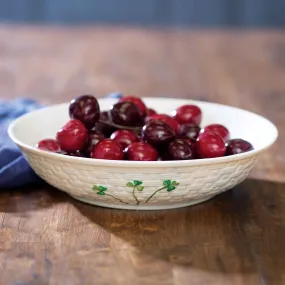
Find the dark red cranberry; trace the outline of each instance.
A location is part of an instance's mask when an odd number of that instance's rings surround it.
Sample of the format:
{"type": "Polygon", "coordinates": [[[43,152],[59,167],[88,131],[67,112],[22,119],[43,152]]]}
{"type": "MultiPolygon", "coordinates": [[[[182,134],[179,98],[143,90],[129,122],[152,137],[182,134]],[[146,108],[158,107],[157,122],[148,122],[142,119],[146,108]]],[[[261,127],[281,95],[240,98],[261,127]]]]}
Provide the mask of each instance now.
{"type": "Polygon", "coordinates": [[[230,139],[230,133],[228,129],[222,125],[218,124],[213,124],[206,126],[204,129],[204,131],[210,131],[210,132],[219,134],[226,142],[230,139]]]}
{"type": "Polygon", "coordinates": [[[153,109],[149,108],[148,107],[146,114],[148,116],[152,116],[158,113],[153,109]]]}
{"type": "Polygon", "coordinates": [[[193,123],[197,125],[200,125],[202,117],[202,113],[200,108],[198,106],[192,105],[183,105],[175,110],[173,113],[173,117],[177,120],[178,123],[182,124],[193,123]]]}
{"type": "Polygon", "coordinates": [[[60,146],[56,140],[52,139],[45,139],[38,142],[38,144],[36,146],[37,148],[42,150],[51,152],[60,153],[61,151],[61,150],[60,146]]]}
{"type": "Polygon", "coordinates": [[[168,145],[167,149],[167,153],[166,157],[170,160],[185,160],[194,159],[195,157],[195,144],[189,139],[182,139],[178,138],[171,141],[168,145]]]}
{"type": "Polygon", "coordinates": [[[75,151],[77,152],[69,153],[65,154],[69,156],[80,157],[88,157],[86,156],[85,155],[84,153],[80,151],[75,151]]]}
{"type": "Polygon", "coordinates": [[[225,142],[221,136],[215,133],[207,132],[203,132],[199,134],[196,144],[196,150],[200,158],[212,158],[224,156],[226,152],[226,147],[225,142]]]}
{"type": "Polygon", "coordinates": [[[88,137],[87,142],[82,152],[83,152],[85,156],[90,157],[90,155],[94,146],[95,145],[101,140],[103,140],[105,138],[103,134],[95,130],[90,130],[88,133],[88,137]]]}
{"type": "Polygon", "coordinates": [[[136,161],[156,161],[158,158],[158,153],[154,147],[147,143],[143,142],[134,142],[126,148],[125,153],[126,159],[136,161]]]}
{"type": "Polygon", "coordinates": [[[125,126],[139,126],[142,124],[143,120],[140,111],[137,106],[134,103],[130,102],[119,102],[112,106],[110,112],[111,118],[114,123],[118,125],[125,126]]]}
{"type": "Polygon", "coordinates": [[[229,141],[227,145],[227,149],[226,154],[229,155],[233,155],[242,153],[250,151],[254,149],[251,143],[242,139],[233,139],[229,141]]]}
{"type": "Polygon", "coordinates": [[[184,137],[186,137],[195,141],[196,140],[198,136],[200,131],[200,127],[197,125],[193,123],[190,123],[186,124],[180,125],[179,132],[180,135],[184,137]]]}
{"type": "Polygon", "coordinates": [[[72,153],[82,149],[85,145],[86,141],[88,137],[88,133],[87,129],[84,124],[80,121],[78,120],[72,119],[64,126],[57,132],[56,139],[59,144],[61,149],[66,152],[68,153],[72,153]]]}
{"type": "Polygon", "coordinates": [[[179,125],[176,120],[169,116],[170,115],[162,114],[156,114],[150,117],[148,117],[147,116],[146,123],[152,120],[156,120],[161,121],[169,125],[175,132],[177,134],[179,130],[179,125]]]}
{"type": "Polygon", "coordinates": [[[142,132],[142,139],[148,143],[152,144],[153,145],[158,145],[167,143],[173,139],[175,135],[175,134],[174,130],[165,123],[161,121],[156,120],[152,120],[149,122],[143,127],[142,132]]]}
{"type": "Polygon", "coordinates": [[[123,151],[119,145],[114,141],[110,139],[106,139],[99,141],[93,148],[93,149],[91,153],[91,158],[98,159],[117,160],[122,160],[124,159],[124,155],[123,151]]]}
{"type": "Polygon", "coordinates": [[[96,123],[95,127],[91,129],[97,131],[103,134],[104,134],[105,137],[110,137],[110,135],[117,129],[115,128],[109,124],[103,122],[107,122],[111,123],[111,118],[110,120],[109,112],[108,111],[104,111],[100,113],[100,122],[96,123]]]}
{"type": "Polygon", "coordinates": [[[75,119],[79,120],[83,123],[84,123],[86,127],[90,129],[95,126],[95,123],[99,120],[100,114],[100,110],[98,102],[96,98],[90,95],[82,95],[71,101],[69,108],[69,114],[71,119],[75,119]]]}
{"type": "Polygon", "coordinates": [[[117,130],[112,134],[110,138],[117,142],[118,145],[123,149],[124,149],[130,145],[132,143],[138,141],[138,136],[134,132],[127,130],[117,130]]]}
{"type": "Polygon", "coordinates": [[[147,109],[144,103],[141,98],[134,96],[125,96],[121,98],[120,98],[119,102],[131,102],[135,104],[139,109],[141,113],[141,114],[144,118],[145,115],[146,117],[147,109]]]}

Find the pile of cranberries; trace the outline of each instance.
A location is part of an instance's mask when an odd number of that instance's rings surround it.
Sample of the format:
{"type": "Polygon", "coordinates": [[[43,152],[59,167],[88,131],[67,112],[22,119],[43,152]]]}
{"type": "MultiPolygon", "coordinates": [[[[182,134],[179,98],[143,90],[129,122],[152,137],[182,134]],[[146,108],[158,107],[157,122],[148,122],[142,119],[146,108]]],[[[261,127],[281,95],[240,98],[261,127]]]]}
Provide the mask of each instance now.
{"type": "Polygon", "coordinates": [[[98,159],[144,161],[169,160],[184,160],[208,158],[212,158],[238,154],[252,150],[253,146],[248,142],[242,139],[230,139],[230,132],[225,126],[217,124],[209,125],[201,129],[200,125],[202,117],[201,109],[194,105],[184,105],[173,111],[172,116],[165,114],[157,114],[155,110],[147,108],[143,101],[139,97],[129,96],[123,97],[107,111],[100,111],[100,107],[96,98],[90,95],[83,95],[71,101],[69,108],[70,121],[57,132],[56,139],[44,139],[37,144],[38,149],[59,153],[66,155],[98,159]]]}

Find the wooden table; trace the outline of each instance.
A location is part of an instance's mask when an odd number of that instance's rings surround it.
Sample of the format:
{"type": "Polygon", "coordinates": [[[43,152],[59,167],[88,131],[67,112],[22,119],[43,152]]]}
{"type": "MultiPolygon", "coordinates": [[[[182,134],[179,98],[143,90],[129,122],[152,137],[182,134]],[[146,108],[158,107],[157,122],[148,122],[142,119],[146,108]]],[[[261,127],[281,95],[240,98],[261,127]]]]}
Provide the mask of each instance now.
{"type": "Polygon", "coordinates": [[[115,91],[144,96],[159,96],[201,99],[242,107],[266,116],[276,124],[281,132],[278,142],[262,157],[249,179],[236,188],[200,205],[175,210],[152,212],[121,211],[89,206],[76,201],[49,186],[31,186],[21,189],[0,192],[0,285],[66,284],[70,285],[85,284],[148,284],[220,284],[285,284],[285,137],[281,130],[285,120],[285,33],[276,31],[227,31],[150,30],[135,28],[90,27],[68,28],[1,26],[0,31],[0,96],[14,98],[21,95],[33,97],[45,103],[56,103],[69,100],[78,94],[90,92],[99,97],[115,91]]]}

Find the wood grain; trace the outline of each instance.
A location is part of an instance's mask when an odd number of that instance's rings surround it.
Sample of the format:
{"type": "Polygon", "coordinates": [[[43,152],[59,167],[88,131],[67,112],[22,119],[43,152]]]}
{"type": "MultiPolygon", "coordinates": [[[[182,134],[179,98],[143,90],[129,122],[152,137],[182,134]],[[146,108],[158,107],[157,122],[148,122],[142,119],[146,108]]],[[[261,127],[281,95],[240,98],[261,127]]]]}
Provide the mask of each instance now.
{"type": "Polygon", "coordinates": [[[201,99],[240,107],[265,115],[280,128],[280,137],[275,145],[261,159],[249,179],[234,189],[223,194],[206,203],[177,210],[142,212],[115,210],[93,207],[76,201],[48,185],[36,185],[20,189],[1,191],[0,199],[0,284],[26,285],[43,284],[125,284],[184,284],[285,284],[285,251],[284,247],[285,233],[285,149],[285,137],[282,131],[285,103],[285,33],[277,31],[213,31],[157,30],[102,27],[62,28],[2,26],[0,30],[0,93],[2,97],[14,98],[21,95],[26,95],[37,99],[44,103],[55,103],[69,100],[76,95],[88,92],[101,97],[110,92],[119,91],[147,96],[159,96],[201,99]]]}

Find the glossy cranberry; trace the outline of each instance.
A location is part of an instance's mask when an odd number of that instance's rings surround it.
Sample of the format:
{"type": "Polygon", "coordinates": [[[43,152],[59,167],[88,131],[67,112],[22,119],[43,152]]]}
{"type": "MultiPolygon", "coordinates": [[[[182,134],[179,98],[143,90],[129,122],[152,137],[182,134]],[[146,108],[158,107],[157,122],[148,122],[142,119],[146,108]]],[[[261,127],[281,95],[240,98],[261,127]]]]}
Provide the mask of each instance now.
{"type": "Polygon", "coordinates": [[[169,116],[170,115],[162,114],[156,114],[150,117],[147,117],[146,122],[146,123],[152,120],[156,120],[161,121],[165,123],[171,127],[175,132],[177,134],[179,131],[179,125],[176,120],[169,116]]]}
{"type": "Polygon", "coordinates": [[[158,113],[153,109],[152,108],[148,108],[146,112],[147,117],[148,116],[152,116],[158,113]]]}
{"type": "Polygon", "coordinates": [[[67,153],[66,155],[70,156],[79,157],[87,157],[84,153],[80,151],[78,151],[71,153],[67,153]]]}
{"type": "Polygon", "coordinates": [[[204,131],[210,131],[210,132],[219,134],[226,142],[230,139],[230,134],[228,129],[222,125],[218,124],[213,124],[206,126],[204,129],[204,131]]]}
{"type": "Polygon", "coordinates": [[[175,134],[174,130],[165,123],[161,121],[156,120],[152,120],[149,122],[143,127],[142,132],[142,140],[150,144],[154,145],[158,145],[167,143],[173,139],[175,135],[175,134]]]}
{"type": "Polygon", "coordinates": [[[69,108],[69,114],[71,119],[75,119],[79,120],[84,123],[87,128],[92,128],[99,119],[100,115],[100,110],[98,102],[96,98],[90,95],[82,95],[71,101],[69,108]]]}
{"type": "Polygon", "coordinates": [[[103,134],[95,130],[90,130],[88,133],[88,138],[85,146],[82,152],[86,157],[90,157],[92,150],[94,146],[95,145],[101,140],[102,140],[106,137],[103,134]]]}
{"type": "Polygon", "coordinates": [[[60,153],[61,151],[60,146],[56,140],[52,139],[43,139],[45,140],[41,140],[36,146],[37,148],[42,150],[51,152],[60,153]]]}
{"type": "Polygon", "coordinates": [[[226,152],[226,147],[225,142],[221,136],[215,133],[207,132],[203,132],[199,134],[196,144],[196,150],[200,158],[212,158],[224,156],[226,152]]]}
{"type": "Polygon", "coordinates": [[[112,106],[110,112],[112,121],[116,124],[124,126],[139,126],[142,124],[143,120],[140,111],[136,105],[134,103],[130,102],[119,102],[112,106]]]}
{"type": "Polygon", "coordinates": [[[227,145],[227,149],[226,154],[229,155],[233,155],[242,153],[250,151],[254,149],[251,143],[242,139],[233,139],[229,141],[227,145]]]}
{"type": "Polygon", "coordinates": [[[193,123],[200,126],[202,115],[201,109],[197,106],[193,105],[183,105],[175,110],[172,114],[175,119],[176,119],[178,123],[183,124],[189,123],[193,123]]]}
{"type": "Polygon", "coordinates": [[[169,143],[167,149],[167,153],[166,157],[170,160],[185,160],[194,159],[195,157],[195,143],[193,142],[189,139],[183,139],[177,138],[179,139],[175,139],[169,143]]]}
{"type": "Polygon", "coordinates": [[[198,136],[200,131],[200,127],[197,125],[193,123],[190,123],[186,124],[180,125],[179,132],[180,135],[184,137],[186,137],[193,140],[196,140],[198,136]]]}
{"type": "Polygon", "coordinates": [[[143,117],[146,116],[147,112],[147,109],[144,103],[141,98],[134,96],[125,96],[121,98],[120,98],[119,102],[131,102],[135,104],[139,109],[141,113],[141,114],[143,117]]]}
{"type": "Polygon", "coordinates": [[[88,137],[88,133],[87,129],[84,124],[80,121],[78,120],[72,119],[64,126],[57,132],[56,139],[59,144],[61,149],[66,152],[68,153],[72,153],[82,149],[85,145],[86,141],[88,137]]]}
{"type": "Polygon", "coordinates": [[[116,160],[122,160],[124,159],[124,155],[123,151],[119,145],[114,141],[110,139],[106,139],[99,141],[93,148],[93,149],[91,153],[91,158],[99,159],[116,160]]]}
{"type": "Polygon", "coordinates": [[[108,111],[104,111],[100,113],[100,122],[96,123],[94,128],[92,128],[92,130],[97,131],[101,133],[106,137],[110,137],[110,135],[117,129],[115,128],[109,124],[103,122],[109,122],[110,124],[111,120],[108,111]]]}
{"type": "Polygon", "coordinates": [[[123,149],[124,149],[130,145],[132,143],[138,141],[138,136],[134,132],[127,130],[117,130],[112,134],[110,138],[117,142],[118,145],[123,149]]]}
{"type": "Polygon", "coordinates": [[[126,159],[136,161],[156,161],[158,158],[158,153],[156,149],[154,147],[147,143],[143,142],[134,142],[125,149],[125,153],[126,159]]]}

